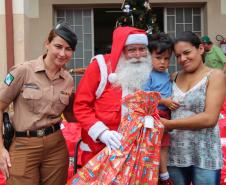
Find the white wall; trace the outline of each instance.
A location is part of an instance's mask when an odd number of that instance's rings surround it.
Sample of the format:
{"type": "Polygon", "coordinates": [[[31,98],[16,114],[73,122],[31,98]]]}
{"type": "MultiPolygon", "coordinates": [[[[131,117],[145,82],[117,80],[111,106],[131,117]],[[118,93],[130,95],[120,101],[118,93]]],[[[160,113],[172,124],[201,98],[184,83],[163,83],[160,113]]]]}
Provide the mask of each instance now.
{"type": "Polygon", "coordinates": [[[226,14],[226,0],[221,0],[221,6],[220,4],[221,8],[221,12],[222,14],[226,14]]]}
{"type": "Polygon", "coordinates": [[[5,27],[6,29],[5,20],[5,0],[0,0],[0,54],[1,58],[0,63],[0,82],[2,82],[6,74],[7,70],[7,58],[6,53],[7,55],[6,50],[6,31],[5,27]]]}
{"type": "Polygon", "coordinates": [[[0,15],[5,15],[5,0],[0,0],[0,15]]]}

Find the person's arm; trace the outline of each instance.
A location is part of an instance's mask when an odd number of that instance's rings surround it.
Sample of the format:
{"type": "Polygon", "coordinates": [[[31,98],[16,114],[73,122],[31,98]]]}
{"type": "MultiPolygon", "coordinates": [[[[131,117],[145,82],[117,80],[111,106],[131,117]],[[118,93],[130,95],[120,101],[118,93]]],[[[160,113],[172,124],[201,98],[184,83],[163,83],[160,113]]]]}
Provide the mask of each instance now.
{"type": "Polygon", "coordinates": [[[76,122],[76,119],[75,118],[72,110],[73,110],[74,95],[74,93],[72,93],[71,97],[70,95],[69,103],[65,109],[63,113],[63,115],[67,122],[76,122]]]}
{"type": "MultiPolygon", "coordinates": [[[[167,97],[169,98],[161,98],[159,102],[159,104],[162,104],[169,108],[171,110],[177,110],[175,109],[179,108],[180,104],[177,102],[172,100],[172,97],[167,97]]],[[[178,72],[173,72],[175,73],[171,73],[170,76],[171,83],[173,83],[174,79],[175,80],[177,73],[178,72]]]]}
{"type": "Polygon", "coordinates": [[[95,94],[100,82],[100,71],[98,65],[96,61],[93,61],[88,67],[83,77],[80,82],[76,91],[74,100],[73,109],[74,115],[76,119],[81,125],[83,129],[87,131],[90,137],[96,142],[100,134],[104,131],[108,129],[108,127],[103,122],[96,118],[95,109],[94,107],[96,99],[96,94],[95,94]]]}
{"type": "Polygon", "coordinates": [[[65,108],[63,112],[63,115],[67,122],[76,122],[76,120],[73,113],[73,109],[74,95],[73,88],[74,90],[74,81],[72,77],[70,76],[71,77],[71,81],[69,83],[68,92],[70,92],[69,103],[65,108]]]}
{"type": "Polygon", "coordinates": [[[214,70],[211,74],[208,83],[206,95],[206,106],[204,112],[199,113],[193,116],[188,117],[183,119],[173,120],[168,120],[161,118],[162,123],[168,128],[171,129],[199,129],[213,127],[217,124],[218,119],[221,107],[223,103],[226,93],[226,83],[223,72],[219,70],[214,70]]]}
{"type": "Polygon", "coordinates": [[[11,167],[10,158],[8,152],[5,148],[3,142],[2,136],[3,132],[2,130],[3,126],[3,113],[4,111],[13,100],[18,97],[18,96],[21,91],[22,87],[24,83],[25,76],[27,75],[27,65],[24,65],[24,63],[16,66],[13,66],[9,73],[6,76],[3,84],[1,85],[0,90],[0,168],[6,179],[7,177],[8,179],[9,175],[8,167],[11,167]]]}
{"type": "Polygon", "coordinates": [[[17,66],[12,67],[11,71],[7,74],[3,84],[1,85],[0,90],[0,168],[5,178],[9,178],[9,172],[8,167],[12,167],[11,166],[9,154],[8,152],[4,146],[2,137],[3,133],[3,113],[4,111],[8,106],[18,95],[21,91],[21,89],[23,85],[24,79],[25,74],[26,76],[26,67],[22,64],[20,64],[17,66]]]}
{"type": "Polygon", "coordinates": [[[4,110],[8,107],[8,104],[1,101],[0,102],[0,168],[2,172],[5,177],[5,178],[9,178],[9,172],[8,167],[11,167],[11,164],[9,154],[5,147],[3,143],[3,114],[4,110]]]}
{"type": "Polygon", "coordinates": [[[221,60],[219,61],[223,63],[223,69],[221,69],[225,72],[224,73],[226,72],[226,57],[221,48],[217,47],[216,52],[217,55],[219,60],[221,60]]]}

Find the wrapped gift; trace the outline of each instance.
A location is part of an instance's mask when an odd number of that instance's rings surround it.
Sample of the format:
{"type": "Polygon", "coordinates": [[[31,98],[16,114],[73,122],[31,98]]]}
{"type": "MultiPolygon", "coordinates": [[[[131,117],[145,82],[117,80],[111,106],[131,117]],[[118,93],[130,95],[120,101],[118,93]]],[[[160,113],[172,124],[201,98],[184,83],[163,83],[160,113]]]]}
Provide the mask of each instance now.
{"type": "Polygon", "coordinates": [[[120,148],[112,151],[109,155],[109,149],[106,147],[93,158],[81,169],[78,172],[73,178],[68,181],[67,185],[98,185],[121,184],[119,185],[128,184],[141,184],[156,185],[158,182],[158,177],[160,153],[160,148],[163,131],[163,125],[160,123],[157,111],[157,107],[160,97],[159,93],[155,92],[149,92],[137,91],[135,94],[126,96],[122,103],[129,109],[128,113],[122,118],[121,123],[118,130],[123,136],[121,143],[122,144],[120,148]]]}
{"type": "Polygon", "coordinates": [[[3,176],[2,172],[0,172],[0,185],[5,185],[6,184],[5,181],[4,174],[3,176]]]}
{"type": "MultiPolygon", "coordinates": [[[[78,142],[81,137],[81,127],[79,123],[67,122],[65,121],[67,120],[63,120],[62,124],[61,125],[62,132],[66,142],[69,154],[69,162],[68,175],[68,179],[72,177],[74,174],[74,155],[76,143],[78,142]]],[[[81,166],[81,156],[82,152],[79,148],[78,150],[77,161],[77,165],[81,166]]]]}
{"type": "Polygon", "coordinates": [[[223,168],[221,170],[221,180],[220,185],[226,185],[226,100],[225,98],[224,103],[222,107],[221,112],[220,114],[218,123],[220,128],[220,132],[222,148],[223,156],[223,168]]]}

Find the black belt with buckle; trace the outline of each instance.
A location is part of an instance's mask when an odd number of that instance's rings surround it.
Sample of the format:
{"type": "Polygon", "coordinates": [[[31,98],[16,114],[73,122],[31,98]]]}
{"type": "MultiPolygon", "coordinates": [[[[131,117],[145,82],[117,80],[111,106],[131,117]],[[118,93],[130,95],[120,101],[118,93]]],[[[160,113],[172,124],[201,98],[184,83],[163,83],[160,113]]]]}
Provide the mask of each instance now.
{"type": "Polygon", "coordinates": [[[50,134],[55,132],[56,131],[60,129],[60,123],[56,123],[58,124],[55,124],[51,126],[41,129],[37,130],[33,130],[29,131],[30,130],[24,131],[16,131],[15,134],[16,137],[39,137],[46,136],[50,134]]]}

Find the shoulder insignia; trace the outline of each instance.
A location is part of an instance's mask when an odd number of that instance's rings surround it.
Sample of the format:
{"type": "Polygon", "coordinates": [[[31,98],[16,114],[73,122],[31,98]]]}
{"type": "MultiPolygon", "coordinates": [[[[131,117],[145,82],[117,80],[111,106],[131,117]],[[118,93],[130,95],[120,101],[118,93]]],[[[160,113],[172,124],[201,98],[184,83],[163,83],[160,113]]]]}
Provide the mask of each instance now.
{"type": "Polygon", "coordinates": [[[5,78],[4,83],[9,86],[10,86],[10,85],[13,81],[14,80],[14,76],[12,74],[8,73],[5,78]]]}

